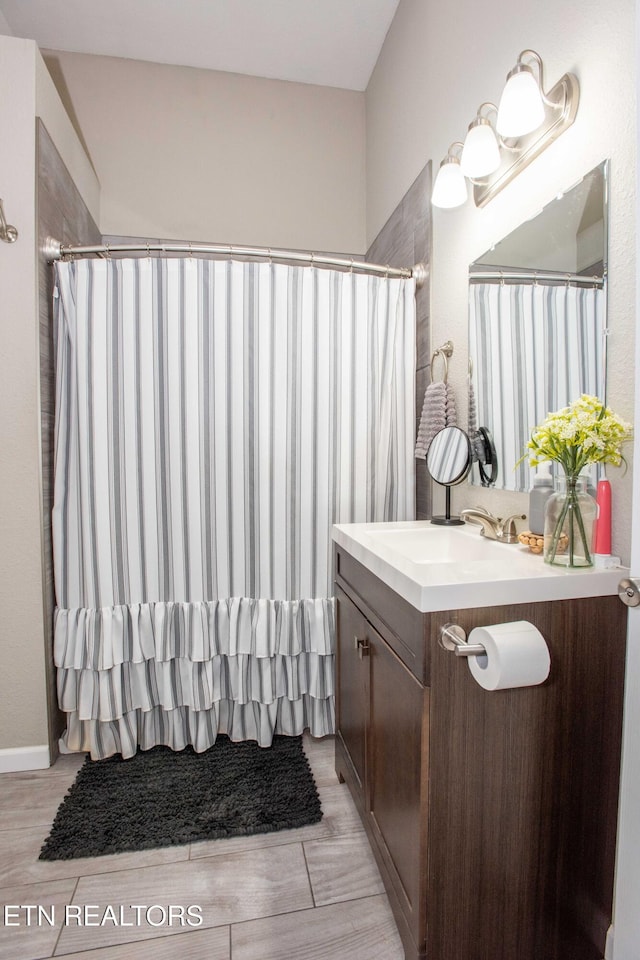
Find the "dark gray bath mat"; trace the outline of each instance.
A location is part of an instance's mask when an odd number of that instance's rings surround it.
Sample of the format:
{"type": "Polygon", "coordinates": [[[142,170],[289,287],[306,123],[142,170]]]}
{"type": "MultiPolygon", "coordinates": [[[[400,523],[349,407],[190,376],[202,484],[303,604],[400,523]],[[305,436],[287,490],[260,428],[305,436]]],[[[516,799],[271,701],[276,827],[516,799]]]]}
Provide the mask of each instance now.
{"type": "Polygon", "coordinates": [[[191,747],[177,753],[161,745],[125,761],[120,756],[84,763],[60,807],[40,854],[41,860],[62,860],[184,844],[196,841],[282,830],[316,823],[323,817],[317,791],[302,745],[302,737],[275,736],[270,748],[262,748],[252,741],[237,743],[220,734],[212,748],[198,755],[191,747]]]}

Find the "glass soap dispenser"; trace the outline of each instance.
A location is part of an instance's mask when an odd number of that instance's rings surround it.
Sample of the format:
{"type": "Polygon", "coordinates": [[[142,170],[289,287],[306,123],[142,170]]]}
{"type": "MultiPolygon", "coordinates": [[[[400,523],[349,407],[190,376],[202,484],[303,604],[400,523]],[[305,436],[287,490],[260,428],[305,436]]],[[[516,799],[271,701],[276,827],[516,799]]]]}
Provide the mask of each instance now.
{"type": "Polygon", "coordinates": [[[547,501],[554,492],[554,483],[548,463],[538,465],[532,488],[529,495],[529,532],[542,536],[544,532],[545,514],[545,509],[547,501]]]}

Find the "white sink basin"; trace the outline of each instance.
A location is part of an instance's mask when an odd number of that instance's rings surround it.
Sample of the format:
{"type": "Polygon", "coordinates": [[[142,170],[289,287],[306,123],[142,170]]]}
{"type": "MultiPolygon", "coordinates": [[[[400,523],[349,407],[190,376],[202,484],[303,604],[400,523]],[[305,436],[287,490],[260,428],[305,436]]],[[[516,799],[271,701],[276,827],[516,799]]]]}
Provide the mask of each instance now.
{"type": "Polygon", "coordinates": [[[487,538],[480,536],[479,527],[473,528],[475,532],[473,536],[469,536],[467,532],[450,527],[431,525],[427,526],[398,528],[395,524],[382,525],[368,533],[373,543],[378,543],[381,548],[398,554],[414,563],[421,564],[446,563],[458,563],[485,559],[487,554],[487,538]]]}
{"type": "Polygon", "coordinates": [[[617,594],[618,581],[627,573],[623,567],[605,570],[594,568],[569,569],[551,566],[519,544],[505,544],[482,537],[476,524],[449,527],[434,525],[425,520],[388,523],[359,523],[333,526],[333,538],[335,542],[422,612],[617,594]]]}

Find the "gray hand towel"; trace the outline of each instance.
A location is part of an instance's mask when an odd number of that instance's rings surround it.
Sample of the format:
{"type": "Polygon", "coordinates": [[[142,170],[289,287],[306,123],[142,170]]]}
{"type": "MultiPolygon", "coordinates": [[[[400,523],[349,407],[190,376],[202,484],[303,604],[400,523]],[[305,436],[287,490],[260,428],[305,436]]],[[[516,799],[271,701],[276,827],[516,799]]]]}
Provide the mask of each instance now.
{"type": "Polygon", "coordinates": [[[471,437],[476,433],[478,428],[477,423],[477,408],[473,383],[469,378],[468,391],[468,432],[471,437]]]}
{"type": "Polygon", "coordinates": [[[457,414],[455,397],[452,386],[448,383],[446,385],[446,426],[457,426],[457,414]]]}
{"type": "Polygon", "coordinates": [[[447,426],[447,385],[442,381],[429,383],[425,393],[418,431],[415,452],[415,458],[425,458],[430,444],[437,432],[447,426]]]}

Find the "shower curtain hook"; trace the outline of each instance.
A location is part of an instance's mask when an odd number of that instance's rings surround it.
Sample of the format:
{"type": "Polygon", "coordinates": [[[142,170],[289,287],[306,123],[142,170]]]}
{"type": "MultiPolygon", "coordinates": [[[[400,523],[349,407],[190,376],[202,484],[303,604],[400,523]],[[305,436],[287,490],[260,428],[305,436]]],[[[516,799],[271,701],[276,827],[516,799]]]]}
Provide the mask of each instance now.
{"type": "Polygon", "coordinates": [[[351,259],[349,271],[350,274],[353,274],[354,260],[353,256],[351,259]]]}
{"type": "Polygon", "coordinates": [[[108,242],[106,242],[105,245],[106,258],[110,260],[111,260],[111,254],[110,247],[108,242]]]}
{"type": "Polygon", "coordinates": [[[271,247],[269,247],[268,250],[268,259],[270,264],[273,265],[273,263],[271,247]]]}

